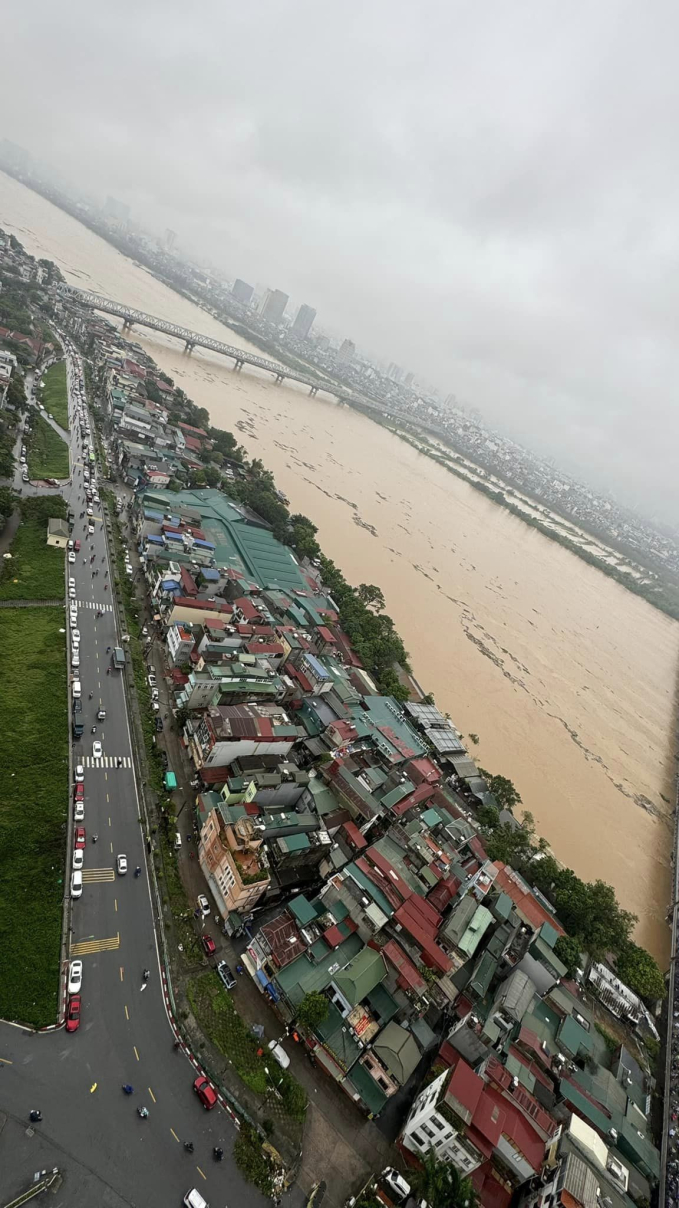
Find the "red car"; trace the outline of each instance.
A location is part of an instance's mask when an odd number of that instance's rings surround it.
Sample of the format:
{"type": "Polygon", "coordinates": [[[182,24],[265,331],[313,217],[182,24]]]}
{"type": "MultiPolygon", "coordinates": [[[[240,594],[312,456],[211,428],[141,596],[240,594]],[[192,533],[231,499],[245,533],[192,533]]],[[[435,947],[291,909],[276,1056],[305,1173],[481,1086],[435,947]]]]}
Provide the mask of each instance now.
{"type": "Polygon", "coordinates": [[[65,1027],[67,1032],[75,1032],[80,1026],[81,995],[76,995],[70,998],[68,1004],[65,1027]]]}
{"type": "Polygon", "coordinates": [[[208,935],[204,935],[202,938],[202,944],[205,951],[208,956],[213,955],[216,951],[216,945],[213,939],[208,935]]]}
{"type": "Polygon", "coordinates": [[[218,1104],[218,1097],[217,1093],[210,1083],[206,1076],[198,1076],[193,1085],[193,1089],[198,1095],[201,1102],[206,1110],[211,1110],[218,1104]]]}
{"type": "Polygon", "coordinates": [[[81,544],[80,540],[75,540],[74,544],[74,548],[75,552],[79,552],[81,548],[81,544]]]}
{"type": "Polygon", "coordinates": [[[75,849],[78,850],[85,849],[86,845],[86,829],[83,827],[77,827],[75,831],[75,849]]]}
{"type": "Polygon", "coordinates": [[[74,798],[74,802],[84,802],[84,783],[78,783],[75,785],[74,798]]]}

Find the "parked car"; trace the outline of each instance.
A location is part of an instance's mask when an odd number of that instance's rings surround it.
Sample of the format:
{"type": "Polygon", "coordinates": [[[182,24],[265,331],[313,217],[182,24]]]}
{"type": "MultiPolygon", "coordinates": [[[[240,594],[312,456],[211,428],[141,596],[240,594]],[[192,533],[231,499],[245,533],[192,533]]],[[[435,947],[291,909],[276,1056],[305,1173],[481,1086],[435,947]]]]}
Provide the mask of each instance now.
{"type": "Polygon", "coordinates": [[[81,1001],[81,995],[75,995],[69,999],[66,1016],[65,1030],[70,1033],[75,1032],[80,1027],[81,1001]]]}
{"type": "Polygon", "coordinates": [[[85,814],[84,807],[84,800],[76,800],[74,807],[74,818],[75,822],[83,822],[85,814]]]}
{"type": "Polygon", "coordinates": [[[77,959],[70,962],[68,981],[68,994],[76,994],[80,992],[82,984],[83,964],[82,960],[77,959]]]}
{"type": "Polygon", "coordinates": [[[82,764],[77,764],[75,768],[75,779],[76,783],[84,783],[84,768],[82,764]]]}
{"type": "Polygon", "coordinates": [[[86,846],[86,832],[85,827],[77,827],[75,834],[75,848],[83,850],[86,846]]]}
{"type": "Polygon", "coordinates": [[[205,895],[199,895],[197,899],[197,906],[203,917],[209,916],[210,912],[210,907],[208,899],[205,895]]]}
{"type": "Polygon", "coordinates": [[[82,872],[78,870],[72,872],[71,883],[71,898],[76,899],[82,896],[82,889],[83,885],[82,872]]]}
{"type": "Polygon", "coordinates": [[[194,1081],[193,1088],[200,1100],[206,1110],[211,1110],[217,1105],[218,1099],[217,1092],[211,1084],[206,1076],[201,1075],[194,1081]]]}
{"type": "Polygon", "coordinates": [[[157,686],[157,679],[155,673],[152,672],[148,674],[147,681],[150,688],[153,689],[157,686]]]}
{"type": "Polygon", "coordinates": [[[275,1059],[281,1067],[283,1069],[287,1069],[290,1064],[290,1058],[280,1044],[277,1041],[273,1040],[269,1042],[268,1047],[275,1059]]]}
{"type": "Polygon", "coordinates": [[[165,751],[160,751],[160,757],[163,770],[167,770],[169,763],[168,757],[165,751]]]}
{"type": "Polygon", "coordinates": [[[81,543],[79,539],[75,541],[74,546],[74,551],[79,552],[81,548],[81,543]]]}
{"type": "Polygon", "coordinates": [[[71,642],[74,647],[79,647],[81,638],[80,631],[76,628],[71,631],[71,642]]]}
{"type": "Polygon", "coordinates": [[[163,720],[159,717],[155,717],[155,728],[157,732],[163,732],[163,720]]]}
{"type": "Polygon", "coordinates": [[[84,852],[80,849],[75,849],[72,856],[72,871],[82,871],[84,863],[84,852]]]}
{"type": "Polygon", "coordinates": [[[398,1202],[405,1201],[411,1193],[411,1189],[410,1185],[398,1171],[391,1167],[386,1167],[381,1176],[381,1180],[385,1183],[389,1191],[398,1202]]]}
{"type": "Polygon", "coordinates": [[[87,516],[92,518],[93,514],[93,509],[91,505],[87,507],[87,516]]]}
{"type": "Polygon", "coordinates": [[[208,1203],[197,1189],[192,1188],[185,1195],[182,1202],[185,1208],[209,1208],[208,1203]]]}
{"type": "Polygon", "coordinates": [[[216,967],[216,971],[222,982],[227,990],[231,990],[235,988],[236,984],[236,980],[230,967],[226,961],[220,961],[216,967]]]}
{"type": "Polygon", "coordinates": [[[75,563],[76,561],[76,555],[74,550],[68,552],[68,562],[71,563],[75,563]]]}
{"type": "Polygon", "coordinates": [[[216,952],[216,944],[210,935],[203,935],[201,941],[206,955],[211,956],[216,952]]]}
{"type": "Polygon", "coordinates": [[[74,802],[84,801],[84,782],[79,782],[75,784],[74,791],[74,802]]]}

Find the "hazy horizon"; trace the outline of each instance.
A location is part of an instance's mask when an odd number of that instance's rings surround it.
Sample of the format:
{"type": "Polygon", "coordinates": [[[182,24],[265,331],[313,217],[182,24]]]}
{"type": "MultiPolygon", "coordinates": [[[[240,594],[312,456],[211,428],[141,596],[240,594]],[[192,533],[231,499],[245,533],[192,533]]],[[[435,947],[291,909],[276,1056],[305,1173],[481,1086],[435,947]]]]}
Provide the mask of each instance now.
{"type": "Polygon", "coordinates": [[[319,325],[350,338],[385,362],[393,361],[480,411],[487,423],[625,502],[679,523],[679,492],[671,449],[679,437],[673,386],[679,366],[673,323],[677,292],[677,158],[673,140],[679,89],[674,62],[679,12],[664,0],[647,11],[627,2],[563,7],[547,0],[470,9],[456,0],[414,6],[381,0],[359,10],[294,0],[284,9],[268,0],[247,11],[228,11],[210,0],[190,22],[176,0],[133,7],[127,0],[106,11],[72,0],[65,12],[38,0],[27,9],[11,3],[3,22],[8,46],[0,92],[9,121],[1,132],[91,194],[112,195],[129,205],[134,219],[159,232],[172,227],[187,254],[208,258],[231,275],[267,284],[317,308],[319,325]]]}

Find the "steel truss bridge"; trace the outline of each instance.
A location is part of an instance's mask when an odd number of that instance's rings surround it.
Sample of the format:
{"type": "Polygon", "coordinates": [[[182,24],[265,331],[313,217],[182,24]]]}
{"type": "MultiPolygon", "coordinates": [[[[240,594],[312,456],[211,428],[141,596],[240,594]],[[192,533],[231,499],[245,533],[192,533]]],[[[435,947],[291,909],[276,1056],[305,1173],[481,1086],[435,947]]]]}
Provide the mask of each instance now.
{"type": "Polygon", "coordinates": [[[298,382],[310,388],[310,394],[314,395],[321,389],[343,401],[349,401],[347,394],[339,390],[330,383],[322,383],[281,364],[210,337],[185,328],[89,291],[61,284],[59,291],[62,295],[91,308],[123,319],[123,331],[135,325],[143,326],[174,337],[184,342],[186,352],[190,353],[194,347],[202,347],[234,359],[234,369],[240,371],[245,363],[272,374],[278,384],[287,379],[298,382]]]}

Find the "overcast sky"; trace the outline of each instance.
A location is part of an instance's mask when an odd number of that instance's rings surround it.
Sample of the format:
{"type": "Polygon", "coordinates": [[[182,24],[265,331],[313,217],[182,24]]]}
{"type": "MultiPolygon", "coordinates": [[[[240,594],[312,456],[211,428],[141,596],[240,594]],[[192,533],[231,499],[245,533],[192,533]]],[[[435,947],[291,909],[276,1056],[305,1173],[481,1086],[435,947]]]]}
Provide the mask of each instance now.
{"type": "Polygon", "coordinates": [[[29,148],[102,197],[109,192],[130,205],[134,216],[157,229],[174,228],[184,248],[208,254],[229,273],[279,288],[317,308],[320,324],[386,360],[394,360],[480,410],[487,420],[564,465],[679,523],[678,418],[679,343],[677,339],[679,184],[679,6],[675,0],[497,0],[488,3],[453,0],[257,0],[245,6],[222,0],[116,0],[116,4],[12,0],[3,11],[3,62],[0,80],[0,134],[29,148]]]}

